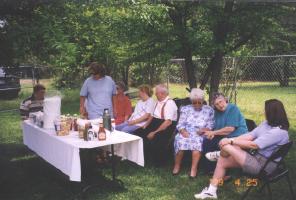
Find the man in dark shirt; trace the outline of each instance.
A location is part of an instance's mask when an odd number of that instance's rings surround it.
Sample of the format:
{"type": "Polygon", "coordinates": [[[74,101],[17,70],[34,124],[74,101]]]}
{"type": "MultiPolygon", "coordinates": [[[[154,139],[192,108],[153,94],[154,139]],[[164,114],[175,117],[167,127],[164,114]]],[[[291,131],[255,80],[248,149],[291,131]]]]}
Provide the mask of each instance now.
{"type": "Polygon", "coordinates": [[[40,84],[36,84],[33,89],[33,93],[32,96],[26,99],[21,103],[20,108],[20,114],[23,121],[29,117],[29,113],[34,112],[43,111],[43,104],[45,93],[46,88],[42,85],[40,84]]]}

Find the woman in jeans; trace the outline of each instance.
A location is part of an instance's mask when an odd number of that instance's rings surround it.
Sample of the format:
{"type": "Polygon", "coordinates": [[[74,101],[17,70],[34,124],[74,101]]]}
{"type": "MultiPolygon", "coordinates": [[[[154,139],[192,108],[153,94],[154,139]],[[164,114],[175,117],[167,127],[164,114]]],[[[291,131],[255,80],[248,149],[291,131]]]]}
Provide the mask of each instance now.
{"type": "Polygon", "coordinates": [[[152,99],[153,91],[150,86],[146,85],[143,85],[139,86],[138,91],[139,100],[136,105],[134,111],[129,119],[122,123],[116,126],[116,130],[117,130],[129,133],[133,133],[138,129],[144,126],[147,121],[153,112],[155,107],[155,101],[152,99]]]}
{"type": "MultiPolygon", "coordinates": [[[[241,136],[234,138],[224,138],[219,143],[221,151],[213,177],[210,182],[210,185],[204,189],[199,194],[195,194],[195,199],[204,199],[206,198],[217,199],[217,194],[216,194],[218,183],[225,175],[227,169],[232,168],[242,168],[243,171],[247,173],[256,175],[264,165],[267,159],[278,147],[280,145],[286,144],[289,140],[288,132],[289,124],[284,106],[281,101],[274,99],[265,101],[265,113],[266,121],[260,124],[257,128],[250,132],[241,136]],[[255,149],[259,152],[253,156],[243,149],[255,149]]],[[[271,163],[267,165],[265,172],[268,174],[272,173],[275,168],[275,164],[271,163]]]]}

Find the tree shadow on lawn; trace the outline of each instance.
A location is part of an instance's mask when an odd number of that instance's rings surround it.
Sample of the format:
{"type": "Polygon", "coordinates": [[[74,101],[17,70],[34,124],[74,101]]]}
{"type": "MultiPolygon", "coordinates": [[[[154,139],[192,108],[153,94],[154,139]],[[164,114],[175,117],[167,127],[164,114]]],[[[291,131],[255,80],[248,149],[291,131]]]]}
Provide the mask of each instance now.
{"type": "Polygon", "coordinates": [[[60,171],[36,155],[22,144],[0,144],[0,153],[1,151],[0,160],[1,171],[0,182],[0,199],[26,199],[30,200],[37,199],[88,199],[89,196],[100,195],[100,198],[106,197],[111,193],[123,191],[123,188],[117,187],[113,187],[111,181],[98,173],[94,175],[92,180],[89,179],[83,182],[71,182],[68,176],[65,175],[60,171]],[[82,194],[82,190],[89,184],[96,184],[97,186],[90,189],[85,193],[82,194]]]}

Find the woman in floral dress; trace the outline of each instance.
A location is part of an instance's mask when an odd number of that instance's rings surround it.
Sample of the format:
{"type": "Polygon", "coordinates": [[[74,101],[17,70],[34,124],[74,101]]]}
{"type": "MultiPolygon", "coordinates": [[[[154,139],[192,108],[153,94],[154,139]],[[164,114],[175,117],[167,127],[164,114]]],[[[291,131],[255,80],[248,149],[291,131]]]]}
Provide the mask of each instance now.
{"type": "Polygon", "coordinates": [[[179,173],[183,156],[186,149],[192,151],[192,162],[190,174],[189,176],[192,178],[196,177],[197,173],[197,168],[201,155],[203,139],[203,134],[204,132],[212,129],[214,125],[214,110],[209,106],[204,104],[204,91],[200,89],[193,88],[190,94],[191,105],[188,105],[181,108],[180,118],[178,122],[177,127],[178,132],[175,138],[174,146],[175,152],[175,162],[173,171],[173,175],[177,175],[179,173]]]}

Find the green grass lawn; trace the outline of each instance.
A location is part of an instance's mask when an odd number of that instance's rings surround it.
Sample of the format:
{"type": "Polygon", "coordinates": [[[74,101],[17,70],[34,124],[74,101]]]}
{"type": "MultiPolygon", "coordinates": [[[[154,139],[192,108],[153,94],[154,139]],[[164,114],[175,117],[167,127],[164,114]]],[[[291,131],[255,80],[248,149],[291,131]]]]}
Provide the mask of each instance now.
{"type": "MultiPolygon", "coordinates": [[[[20,119],[17,112],[5,112],[0,114],[0,122],[1,126],[0,133],[0,199],[26,199],[30,200],[45,199],[79,199],[78,195],[84,185],[70,182],[67,177],[30,151],[22,142],[22,134],[20,126],[20,119]]],[[[187,200],[194,199],[192,195],[208,184],[209,177],[205,175],[201,171],[197,179],[193,180],[189,180],[187,174],[189,170],[189,166],[185,165],[180,175],[175,177],[171,175],[172,162],[163,168],[154,168],[148,164],[145,168],[140,167],[127,161],[123,161],[118,167],[118,178],[124,182],[125,189],[116,188],[112,187],[108,182],[104,182],[102,177],[98,175],[96,179],[102,183],[98,187],[92,188],[83,199],[146,199],[173,200],[178,199],[187,200]]],[[[286,107],[289,117],[291,125],[290,134],[291,138],[295,140],[296,126],[296,87],[283,88],[275,87],[271,84],[253,84],[242,85],[238,92],[238,105],[246,117],[254,120],[258,123],[263,120],[263,114],[264,100],[271,98],[277,98],[283,101],[286,107]]],[[[70,90],[62,91],[63,95],[62,113],[78,113],[79,99],[79,90],[70,90]]],[[[235,200],[240,198],[240,194],[247,188],[243,186],[236,187],[232,181],[224,185],[219,191],[219,199],[235,200]]],[[[289,198],[289,192],[285,180],[272,186],[274,199],[278,199],[285,200],[289,198]]],[[[287,163],[291,171],[292,182],[296,185],[296,151],[294,146],[287,158],[287,163]]],[[[0,109],[11,108],[17,108],[21,100],[29,95],[30,90],[26,89],[21,93],[20,98],[10,101],[0,101],[0,109]]],[[[170,85],[171,97],[183,97],[187,95],[184,85],[170,85]]],[[[252,192],[249,199],[264,199],[264,195],[252,192]]],[[[102,173],[110,179],[111,173],[110,169],[106,169],[102,173]]],[[[242,178],[240,182],[245,183],[245,179],[242,178]]]]}

